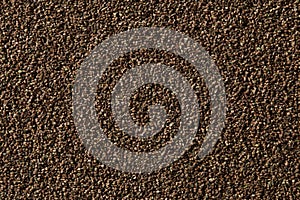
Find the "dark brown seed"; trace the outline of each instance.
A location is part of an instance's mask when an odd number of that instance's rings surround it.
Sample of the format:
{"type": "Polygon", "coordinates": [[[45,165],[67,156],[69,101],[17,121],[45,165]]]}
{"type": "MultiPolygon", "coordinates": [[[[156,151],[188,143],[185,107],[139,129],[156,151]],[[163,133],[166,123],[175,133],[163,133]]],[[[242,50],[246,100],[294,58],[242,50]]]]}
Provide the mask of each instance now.
{"type": "Polygon", "coordinates": [[[0,199],[149,199],[300,199],[300,177],[299,92],[299,1],[277,0],[257,3],[241,0],[230,2],[189,1],[184,3],[177,1],[93,1],[87,2],[59,1],[13,1],[3,0],[0,7],[0,159],[0,199]],[[144,62],[159,62],[175,68],[188,77],[198,95],[201,111],[201,125],[194,145],[183,157],[168,167],[156,172],[144,175],[124,173],[107,167],[90,155],[81,142],[77,134],[72,115],[72,87],[78,69],[91,50],[109,36],[129,29],[144,27],[166,27],[184,33],[199,42],[210,54],[222,74],[226,89],[227,107],[226,125],[212,153],[201,160],[197,160],[197,154],[209,123],[209,95],[204,82],[189,63],[177,55],[157,50],[140,50],[121,57],[112,64],[104,79],[100,81],[98,91],[107,91],[98,95],[96,101],[100,124],[109,130],[107,136],[119,146],[134,151],[149,151],[161,147],[174,136],[174,131],[178,126],[180,111],[172,93],[160,86],[150,85],[146,86],[133,96],[131,102],[132,116],[139,124],[147,123],[147,105],[158,101],[166,104],[174,129],[167,126],[165,131],[148,141],[130,138],[113,126],[111,115],[104,119],[102,113],[110,114],[108,96],[113,83],[122,74],[122,70],[144,62]],[[106,99],[104,104],[98,103],[106,99]]]}

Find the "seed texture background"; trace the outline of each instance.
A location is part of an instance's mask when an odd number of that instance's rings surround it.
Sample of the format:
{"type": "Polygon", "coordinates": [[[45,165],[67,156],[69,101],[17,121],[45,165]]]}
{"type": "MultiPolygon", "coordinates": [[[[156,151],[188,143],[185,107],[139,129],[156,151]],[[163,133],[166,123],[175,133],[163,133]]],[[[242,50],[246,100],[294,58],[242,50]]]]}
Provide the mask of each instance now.
{"type": "Polygon", "coordinates": [[[4,1],[0,3],[0,189],[0,199],[162,199],[300,199],[299,165],[300,161],[299,112],[299,29],[299,1],[280,0],[274,1],[156,1],[89,1],[4,1]],[[201,110],[201,125],[194,145],[183,157],[168,167],[150,174],[133,174],[125,173],[106,167],[89,154],[82,144],[77,134],[72,116],[72,86],[80,65],[92,49],[111,35],[130,29],[145,26],[165,27],[184,33],[197,41],[208,51],[218,67],[225,83],[227,99],[227,112],[226,125],[212,153],[201,160],[197,160],[196,155],[205,134],[205,128],[209,122],[209,95],[201,77],[193,72],[193,67],[181,58],[170,53],[156,50],[140,50],[124,56],[114,62],[104,78],[99,83],[99,94],[96,100],[99,117],[99,123],[107,129],[108,137],[119,146],[134,151],[149,151],[161,147],[174,136],[180,114],[177,101],[171,92],[158,85],[149,85],[142,88],[132,97],[131,105],[132,115],[136,122],[142,124],[148,121],[147,107],[136,99],[144,99],[147,104],[163,101],[168,108],[169,120],[173,120],[173,129],[168,126],[160,133],[148,141],[132,139],[112,125],[108,99],[111,86],[122,73],[121,68],[129,68],[141,63],[158,62],[174,67],[186,75],[196,88],[201,110]],[[108,118],[104,119],[102,113],[108,113],[108,118]]]}

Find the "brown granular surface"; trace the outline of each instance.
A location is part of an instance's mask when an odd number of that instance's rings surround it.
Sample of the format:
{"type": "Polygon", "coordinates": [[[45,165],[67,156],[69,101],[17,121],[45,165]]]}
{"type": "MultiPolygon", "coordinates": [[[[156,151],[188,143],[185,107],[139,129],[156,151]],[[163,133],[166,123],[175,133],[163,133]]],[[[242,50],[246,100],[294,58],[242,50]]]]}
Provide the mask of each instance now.
{"type": "MultiPolygon", "coordinates": [[[[299,29],[299,0],[256,1],[239,0],[230,2],[185,1],[112,1],[108,2],[38,1],[4,1],[0,5],[0,85],[1,89],[0,98],[0,199],[153,199],[300,199],[300,178],[299,166],[300,160],[299,113],[299,29]],[[226,90],[227,106],[226,125],[212,153],[201,160],[197,160],[196,155],[204,135],[208,117],[207,102],[208,95],[203,81],[192,77],[196,84],[202,115],[203,124],[200,128],[195,143],[189,152],[168,167],[149,174],[130,174],[115,170],[102,164],[89,154],[81,142],[76,131],[72,115],[72,89],[78,69],[91,50],[111,35],[127,30],[144,26],[149,27],[166,27],[186,34],[201,44],[210,54],[222,74],[226,90]]],[[[107,74],[107,84],[113,83],[120,74],[116,68],[136,65],[138,59],[148,62],[153,56],[156,62],[166,63],[179,69],[188,74],[192,67],[178,56],[154,50],[143,50],[124,56],[115,62],[107,74]]],[[[135,151],[148,151],[162,146],[173,137],[172,131],[166,131],[148,141],[137,141],[115,130],[116,134],[109,130],[108,137],[119,146],[135,151]]],[[[158,86],[152,85],[141,89],[136,95],[150,104],[159,100],[163,100],[170,110],[168,119],[175,120],[174,130],[180,110],[174,106],[178,103],[171,93],[158,86]],[[149,87],[159,93],[155,97],[149,87]],[[168,97],[161,99],[159,95],[168,97]]],[[[133,97],[131,102],[132,114],[137,123],[146,123],[149,117],[146,113],[147,106],[142,107],[133,97]]],[[[103,123],[101,105],[97,104],[99,123],[103,123]]],[[[96,102],[102,101],[106,97],[99,94],[96,102]]],[[[109,112],[109,106],[105,103],[104,112],[109,112]]],[[[107,88],[101,87],[102,81],[98,89],[106,92],[107,88]]]]}

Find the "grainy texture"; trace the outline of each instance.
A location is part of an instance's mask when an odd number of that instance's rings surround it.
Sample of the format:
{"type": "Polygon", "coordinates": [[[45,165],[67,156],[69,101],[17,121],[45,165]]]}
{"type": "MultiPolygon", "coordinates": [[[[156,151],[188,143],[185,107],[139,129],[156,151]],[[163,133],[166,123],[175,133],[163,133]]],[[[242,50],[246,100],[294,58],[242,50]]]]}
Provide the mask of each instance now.
{"type": "MultiPolygon", "coordinates": [[[[0,199],[85,199],[89,198],[108,199],[195,199],[199,198],[216,199],[300,199],[300,178],[299,166],[300,160],[299,113],[299,30],[299,1],[278,0],[256,3],[242,0],[226,2],[191,1],[187,3],[163,0],[146,2],[124,1],[97,2],[37,1],[1,1],[0,6],[0,96],[0,199]],[[102,41],[112,35],[130,29],[145,26],[167,27],[181,32],[193,38],[203,46],[211,55],[223,76],[226,89],[228,111],[224,130],[212,153],[200,161],[194,157],[201,142],[207,121],[207,91],[201,80],[196,81],[200,105],[203,110],[203,125],[193,148],[171,166],[154,173],[143,175],[124,173],[108,168],[89,155],[78,137],[72,117],[72,103],[71,94],[77,70],[90,51],[102,41]]],[[[160,52],[141,50],[116,61],[114,67],[132,66],[142,57],[147,61],[152,56],[156,57],[156,61],[168,63],[187,73],[190,68],[181,58],[160,52]]],[[[151,140],[148,147],[144,141],[134,141],[121,133],[109,136],[117,145],[138,151],[157,148],[173,136],[170,131],[151,140]],[[135,149],[137,142],[139,148],[135,149]]],[[[171,117],[180,114],[179,108],[172,108],[176,103],[171,94],[165,91],[170,100],[169,104],[171,117]]],[[[137,123],[147,123],[145,112],[136,112],[137,123]]],[[[116,68],[109,72],[114,80],[120,74],[116,68]]],[[[139,107],[132,98],[132,109],[139,107]]],[[[99,94],[97,102],[106,98],[99,94]]],[[[99,113],[99,124],[104,122],[99,113]]],[[[99,84],[99,91],[106,89],[99,84]]],[[[117,81],[108,79],[107,84],[117,81]]],[[[155,91],[164,91],[158,87],[155,91]]],[[[144,88],[145,94],[150,91],[144,88]]],[[[155,98],[148,101],[156,102],[155,98]]]]}

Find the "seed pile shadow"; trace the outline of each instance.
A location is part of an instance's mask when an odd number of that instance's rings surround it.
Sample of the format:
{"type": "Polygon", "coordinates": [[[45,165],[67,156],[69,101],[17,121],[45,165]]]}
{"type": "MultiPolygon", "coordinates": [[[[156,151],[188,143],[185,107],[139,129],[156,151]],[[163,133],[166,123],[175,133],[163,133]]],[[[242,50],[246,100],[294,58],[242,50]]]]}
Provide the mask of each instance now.
{"type": "MultiPolygon", "coordinates": [[[[299,95],[299,51],[296,47],[299,40],[299,31],[295,30],[299,22],[299,1],[278,0],[255,4],[239,0],[232,2],[215,3],[204,1],[193,1],[182,3],[169,1],[143,2],[128,1],[92,2],[88,3],[67,1],[32,1],[28,3],[21,1],[2,1],[0,9],[0,86],[1,90],[0,97],[0,199],[38,198],[67,199],[89,198],[111,199],[196,199],[200,198],[233,199],[300,199],[299,168],[300,154],[297,94],[299,95]],[[166,27],[184,33],[199,42],[211,55],[223,76],[226,89],[228,111],[226,118],[226,126],[213,152],[202,160],[197,160],[196,155],[204,135],[208,120],[208,94],[202,80],[195,77],[190,80],[195,82],[202,114],[202,122],[194,145],[183,157],[168,167],[154,173],[142,175],[123,173],[107,167],[88,154],[77,134],[72,116],[72,86],[81,63],[93,48],[111,35],[130,29],[144,27],[166,27]]],[[[112,75],[120,74],[117,69],[143,57],[147,60],[150,55],[157,56],[156,62],[162,62],[174,66],[190,75],[191,66],[173,55],[140,51],[116,62],[111,71],[112,75]]],[[[133,118],[137,118],[137,123],[144,123],[148,120],[145,110],[133,111],[140,106],[132,97],[133,118]]],[[[150,142],[155,149],[173,137],[173,133],[166,131],[150,142]]],[[[119,145],[134,150],[134,142],[122,134],[114,140],[119,145]]],[[[170,106],[176,104],[174,98],[169,104],[170,113],[176,115],[180,114],[178,108],[170,106]]],[[[147,142],[139,141],[140,150],[148,149],[147,142]]],[[[172,98],[172,94],[165,91],[168,97],[172,98]]],[[[164,92],[158,86],[155,91],[164,92]]],[[[143,93],[152,92],[144,88],[143,93]]],[[[110,84],[112,80],[108,79],[106,84],[110,84]]],[[[96,107],[100,113],[102,108],[96,107]]]]}

